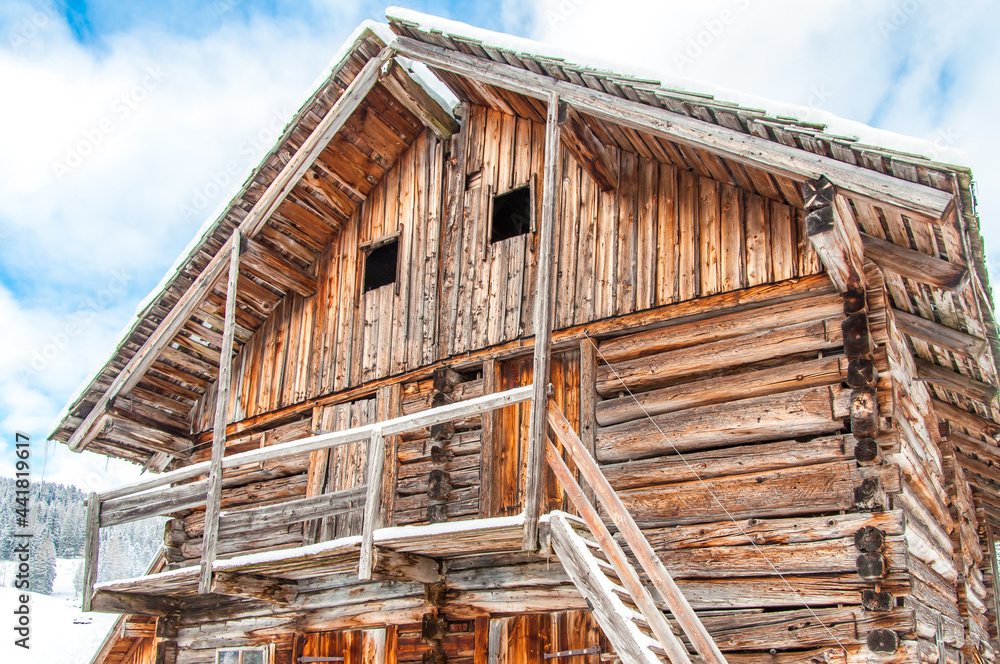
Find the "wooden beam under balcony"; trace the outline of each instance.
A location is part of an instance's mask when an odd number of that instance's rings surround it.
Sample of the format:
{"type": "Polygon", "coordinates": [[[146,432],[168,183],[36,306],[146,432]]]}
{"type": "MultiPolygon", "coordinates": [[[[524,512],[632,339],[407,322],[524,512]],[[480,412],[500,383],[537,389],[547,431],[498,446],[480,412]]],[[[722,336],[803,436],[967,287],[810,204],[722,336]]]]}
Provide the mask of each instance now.
{"type": "Polygon", "coordinates": [[[252,574],[243,574],[231,572],[216,572],[213,578],[211,588],[212,593],[259,600],[278,606],[287,606],[298,596],[299,588],[298,582],[252,574]]]}
{"type": "Polygon", "coordinates": [[[107,613],[122,613],[132,615],[155,616],[165,616],[178,613],[181,605],[175,600],[162,596],[102,590],[98,589],[94,593],[89,610],[107,613]]]}

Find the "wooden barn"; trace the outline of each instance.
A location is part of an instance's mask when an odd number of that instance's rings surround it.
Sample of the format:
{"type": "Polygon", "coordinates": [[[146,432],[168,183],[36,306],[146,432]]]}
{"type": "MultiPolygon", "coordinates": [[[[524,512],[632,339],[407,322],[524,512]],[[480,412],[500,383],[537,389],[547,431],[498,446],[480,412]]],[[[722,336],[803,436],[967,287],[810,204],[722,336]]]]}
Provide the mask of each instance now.
{"type": "Polygon", "coordinates": [[[143,482],[90,495],[84,608],[147,617],[160,664],[502,664],[887,662],[992,663],[998,650],[995,532],[1000,526],[998,339],[969,170],[825,132],[825,127],[569,61],[534,43],[393,9],[386,24],[365,23],[254,173],[165,282],[51,436],[72,448],[134,461],[151,472],[143,482]],[[166,517],[163,572],[97,585],[99,529],[154,516],[166,517]]]}

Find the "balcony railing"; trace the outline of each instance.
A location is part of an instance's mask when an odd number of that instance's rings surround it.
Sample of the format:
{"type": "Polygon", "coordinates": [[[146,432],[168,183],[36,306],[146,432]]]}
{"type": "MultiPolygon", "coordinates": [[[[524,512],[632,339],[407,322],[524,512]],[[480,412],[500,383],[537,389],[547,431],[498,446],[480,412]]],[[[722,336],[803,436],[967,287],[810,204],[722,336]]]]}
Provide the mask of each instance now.
{"type": "MultiPolygon", "coordinates": [[[[531,400],[534,386],[528,385],[434,408],[413,414],[336,432],[325,433],[298,440],[231,455],[222,459],[222,470],[295,456],[356,442],[369,441],[366,485],[339,492],[298,499],[219,515],[219,530],[224,531],[249,530],[260,524],[279,519],[286,523],[312,520],[338,513],[364,495],[364,510],[359,579],[370,580],[373,557],[373,533],[382,523],[381,487],[384,474],[385,438],[479,415],[514,404],[531,400]]],[[[208,498],[211,461],[206,461],[99,494],[91,493],[87,500],[87,535],[84,561],[83,610],[90,611],[97,574],[100,528],[172,513],[205,505],[208,498]]]]}

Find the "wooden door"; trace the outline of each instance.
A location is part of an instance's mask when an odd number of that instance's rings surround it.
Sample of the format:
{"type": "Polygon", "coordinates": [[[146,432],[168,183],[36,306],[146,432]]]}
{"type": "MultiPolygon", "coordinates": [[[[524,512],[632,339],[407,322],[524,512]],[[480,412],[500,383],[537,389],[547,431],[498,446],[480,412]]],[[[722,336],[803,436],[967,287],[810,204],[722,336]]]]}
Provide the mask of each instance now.
{"type": "MultiPolygon", "coordinates": [[[[496,411],[492,417],[492,429],[489,436],[484,436],[483,467],[483,497],[481,504],[481,517],[496,517],[516,515],[523,510],[530,415],[530,402],[524,402],[496,411]]],[[[554,389],[552,397],[575,427],[579,423],[580,390],[579,351],[573,350],[554,355],[550,371],[550,381],[554,389]]],[[[507,390],[531,384],[533,372],[533,358],[528,356],[496,364],[493,372],[484,369],[484,391],[489,392],[507,390]],[[491,381],[496,385],[489,385],[491,372],[496,374],[491,381]]],[[[546,510],[563,508],[563,499],[553,480],[550,476],[546,486],[546,510]]]]}
{"type": "Polygon", "coordinates": [[[330,658],[335,657],[344,657],[343,664],[386,664],[386,627],[363,630],[351,630],[309,633],[302,635],[293,661],[297,664],[300,657],[330,658]]]}
{"type": "Polygon", "coordinates": [[[503,664],[599,664],[602,656],[598,653],[546,660],[545,655],[554,653],[598,647],[602,653],[609,654],[613,652],[591,612],[586,610],[539,613],[490,619],[490,630],[489,647],[497,651],[488,653],[487,661],[503,664]]]}

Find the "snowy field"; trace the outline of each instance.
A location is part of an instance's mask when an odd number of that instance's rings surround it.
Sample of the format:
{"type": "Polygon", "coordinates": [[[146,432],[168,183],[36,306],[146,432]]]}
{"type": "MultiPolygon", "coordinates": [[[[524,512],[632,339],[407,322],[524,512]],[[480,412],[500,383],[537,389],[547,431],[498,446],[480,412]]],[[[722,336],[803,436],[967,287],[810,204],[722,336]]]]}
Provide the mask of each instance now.
{"type": "Polygon", "coordinates": [[[88,664],[117,617],[115,614],[90,613],[84,614],[80,609],[80,600],[73,589],[73,579],[81,559],[57,559],[56,577],[52,596],[30,593],[31,627],[30,651],[13,645],[15,640],[13,611],[17,605],[17,596],[22,592],[10,587],[15,563],[0,560],[0,603],[0,663],[9,664],[88,664]]]}

